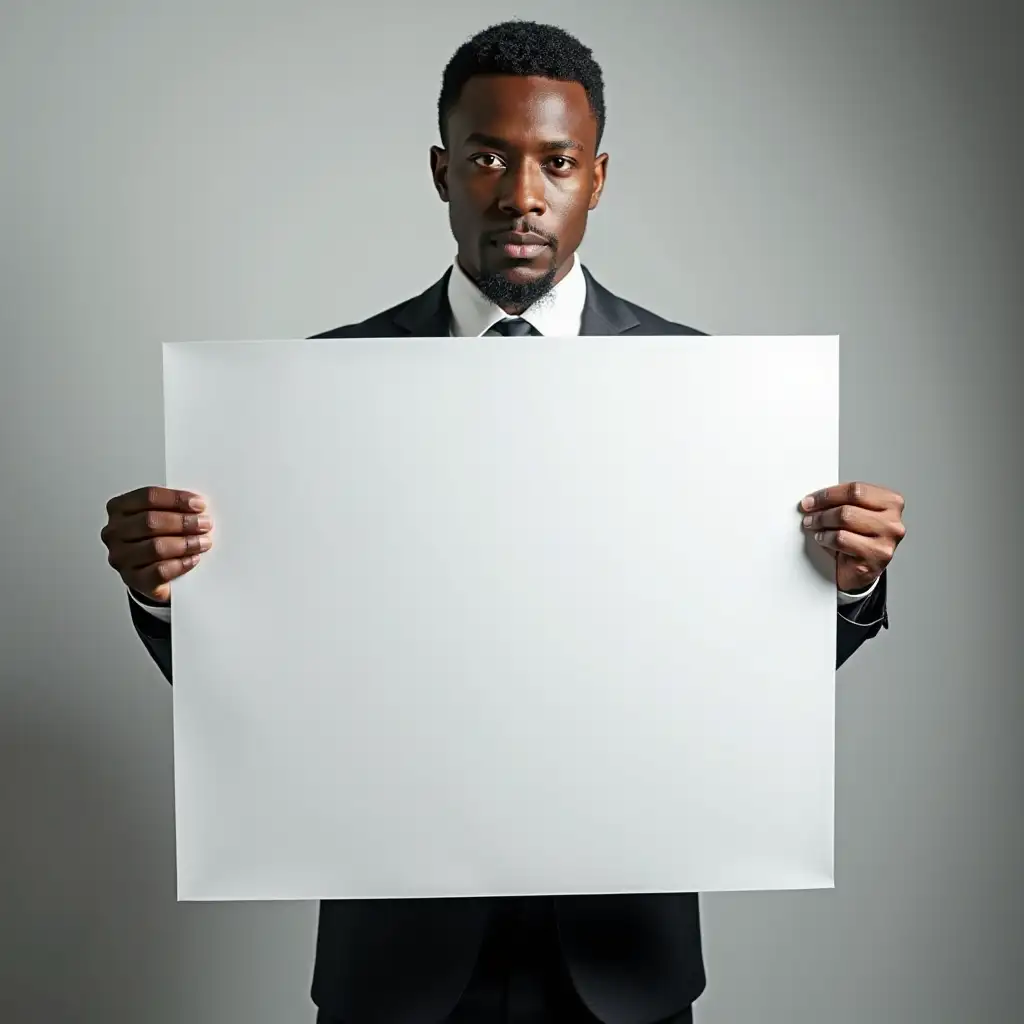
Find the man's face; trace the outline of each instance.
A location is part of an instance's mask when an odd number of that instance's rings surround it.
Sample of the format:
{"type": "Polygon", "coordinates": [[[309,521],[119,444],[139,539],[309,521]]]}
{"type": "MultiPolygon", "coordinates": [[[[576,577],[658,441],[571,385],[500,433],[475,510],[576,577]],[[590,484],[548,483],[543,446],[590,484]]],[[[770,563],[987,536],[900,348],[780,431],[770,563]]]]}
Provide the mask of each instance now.
{"type": "Polygon", "coordinates": [[[510,313],[520,312],[547,292],[571,268],[572,258],[584,235],[589,211],[597,206],[605,180],[607,156],[597,154],[597,124],[583,87],[579,83],[513,76],[478,76],[468,81],[448,119],[448,149],[431,149],[432,172],[438,193],[449,206],[450,223],[457,243],[459,264],[486,294],[510,313]]]}

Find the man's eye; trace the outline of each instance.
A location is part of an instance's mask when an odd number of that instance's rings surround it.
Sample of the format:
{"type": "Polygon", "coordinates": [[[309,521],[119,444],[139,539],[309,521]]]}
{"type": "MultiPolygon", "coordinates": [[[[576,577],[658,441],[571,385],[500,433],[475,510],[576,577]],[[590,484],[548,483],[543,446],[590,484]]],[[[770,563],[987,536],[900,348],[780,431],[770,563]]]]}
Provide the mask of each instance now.
{"type": "Polygon", "coordinates": [[[493,154],[478,154],[472,158],[474,162],[483,167],[491,168],[501,166],[500,158],[493,154]]]}
{"type": "Polygon", "coordinates": [[[573,165],[571,161],[567,158],[558,156],[560,157],[553,157],[550,162],[553,170],[558,171],[568,171],[572,169],[573,165]]]}

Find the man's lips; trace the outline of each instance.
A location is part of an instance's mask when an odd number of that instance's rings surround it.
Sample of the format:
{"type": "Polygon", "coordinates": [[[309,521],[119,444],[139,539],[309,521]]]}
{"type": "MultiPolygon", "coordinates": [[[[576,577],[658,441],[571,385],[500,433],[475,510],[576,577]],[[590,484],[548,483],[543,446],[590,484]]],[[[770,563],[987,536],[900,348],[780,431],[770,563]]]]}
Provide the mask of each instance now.
{"type": "Polygon", "coordinates": [[[534,258],[548,247],[548,243],[542,236],[532,233],[505,232],[494,236],[494,242],[509,258],[529,260],[534,258]]]}

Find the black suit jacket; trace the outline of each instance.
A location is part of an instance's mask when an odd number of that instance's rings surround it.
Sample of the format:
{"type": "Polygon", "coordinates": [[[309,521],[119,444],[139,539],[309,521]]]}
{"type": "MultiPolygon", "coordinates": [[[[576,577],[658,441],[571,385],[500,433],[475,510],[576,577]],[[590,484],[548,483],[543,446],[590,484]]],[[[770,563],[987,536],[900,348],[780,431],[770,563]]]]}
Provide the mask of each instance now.
{"type": "MultiPolygon", "coordinates": [[[[471,977],[490,906],[487,898],[325,901],[321,903],[312,990],[313,1001],[328,1014],[350,1024],[426,1024],[441,1020],[451,1011],[471,977]]],[[[580,995],[598,1018],[610,1024],[647,1024],[684,1009],[702,993],[705,983],[697,894],[562,896],[554,900],[559,939],[566,965],[580,995]]],[[[448,336],[450,319],[447,290],[449,272],[418,296],[359,323],[325,332],[316,338],[423,336],[448,336]]],[[[581,326],[582,335],[699,335],[703,332],[669,321],[610,293],[584,269],[588,291],[581,326]]],[[[837,668],[862,644],[887,626],[885,575],[874,592],[853,611],[841,608],[837,621],[837,668]]],[[[169,627],[130,603],[132,619],[142,641],[167,679],[173,680],[169,627]]]]}

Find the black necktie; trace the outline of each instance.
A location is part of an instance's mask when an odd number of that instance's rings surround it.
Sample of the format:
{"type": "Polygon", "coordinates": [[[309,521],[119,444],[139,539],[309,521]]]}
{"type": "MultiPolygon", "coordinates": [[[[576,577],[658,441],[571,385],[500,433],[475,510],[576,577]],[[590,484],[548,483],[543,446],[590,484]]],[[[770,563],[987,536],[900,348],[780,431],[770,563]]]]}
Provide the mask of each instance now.
{"type": "Polygon", "coordinates": [[[518,317],[507,318],[498,322],[493,325],[492,330],[498,334],[505,336],[513,337],[536,336],[540,333],[526,321],[518,317]]]}

